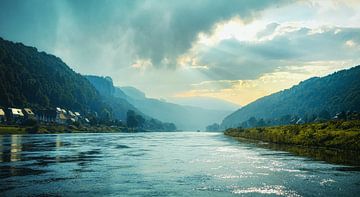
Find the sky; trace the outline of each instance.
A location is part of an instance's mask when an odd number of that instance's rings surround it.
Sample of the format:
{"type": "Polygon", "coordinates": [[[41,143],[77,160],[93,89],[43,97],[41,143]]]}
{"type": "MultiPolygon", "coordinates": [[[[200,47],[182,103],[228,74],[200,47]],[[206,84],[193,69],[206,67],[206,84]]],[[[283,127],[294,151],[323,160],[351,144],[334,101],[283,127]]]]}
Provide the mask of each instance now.
{"type": "Polygon", "coordinates": [[[243,106],[263,96],[288,88],[314,76],[323,76],[339,70],[349,68],[360,64],[360,1],[356,0],[285,0],[263,0],[259,1],[247,0],[229,0],[225,1],[209,0],[180,0],[176,1],[160,0],[86,0],[59,1],[37,0],[0,0],[0,36],[9,40],[36,47],[40,50],[58,56],[74,70],[82,74],[91,74],[112,77],[116,86],[133,86],[142,90],[150,97],[169,100],[181,98],[201,97],[211,97],[226,100],[243,106]]]}

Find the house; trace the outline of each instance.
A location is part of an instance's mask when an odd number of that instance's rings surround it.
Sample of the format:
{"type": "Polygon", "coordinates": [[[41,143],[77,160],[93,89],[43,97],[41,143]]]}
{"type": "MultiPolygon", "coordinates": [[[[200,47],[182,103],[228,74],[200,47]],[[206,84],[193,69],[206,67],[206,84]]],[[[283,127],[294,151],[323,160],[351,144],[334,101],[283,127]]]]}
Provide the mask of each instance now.
{"type": "Polygon", "coordinates": [[[75,116],[76,121],[82,120],[80,119],[82,118],[80,113],[78,112],[74,112],[74,113],[76,117],[75,116]]]}
{"type": "Polygon", "coordinates": [[[58,107],[56,109],[56,115],[55,122],[59,124],[66,124],[68,119],[67,116],[67,111],[64,109],[62,109],[58,107]]]}
{"type": "Polygon", "coordinates": [[[37,110],[36,116],[37,120],[44,123],[55,123],[57,114],[58,113],[54,110],[39,110],[38,112],[37,110]]]}
{"type": "Polygon", "coordinates": [[[84,124],[87,125],[91,124],[90,123],[90,122],[88,118],[85,118],[84,120],[84,124]]]}
{"type": "Polygon", "coordinates": [[[68,119],[65,115],[66,114],[60,113],[58,113],[56,117],[55,122],[59,124],[66,124],[68,119]]]}
{"type": "Polygon", "coordinates": [[[28,108],[24,108],[23,110],[24,118],[27,120],[31,119],[35,119],[35,115],[32,110],[28,108]]]}
{"type": "Polygon", "coordinates": [[[78,120],[78,116],[76,116],[76,114],[69,110],[68,112],[68,116],[71,121],[73,122],[77,122],[78,120]]]}
{"type": "Polygon", "coordinates": [[[6,120],[5,114],[4,110],[0,108],[0,123],[4,123],[6,120]]]}
{"type": "Polygon", "coordinates": [[[17,123],[21,123],[23,121],[24,117],[24,115],[21,109],[15,108],[8,108],[9,112],[9,118],[13,121],[11,122],[17,123]]]}

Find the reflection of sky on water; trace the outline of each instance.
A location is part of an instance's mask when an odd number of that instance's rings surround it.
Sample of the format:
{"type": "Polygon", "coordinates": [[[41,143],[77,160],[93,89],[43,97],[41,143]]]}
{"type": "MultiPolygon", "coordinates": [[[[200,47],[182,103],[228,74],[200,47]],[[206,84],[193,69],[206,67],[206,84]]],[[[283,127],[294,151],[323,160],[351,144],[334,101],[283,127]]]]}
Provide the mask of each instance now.
{"type": "Polygon", "coordinates": [[[21,140],[21,136],[19,135],[12,135],[11,138],[11,161],[14,162],[19,161],[21,157],[22,145],[21,140]]]}

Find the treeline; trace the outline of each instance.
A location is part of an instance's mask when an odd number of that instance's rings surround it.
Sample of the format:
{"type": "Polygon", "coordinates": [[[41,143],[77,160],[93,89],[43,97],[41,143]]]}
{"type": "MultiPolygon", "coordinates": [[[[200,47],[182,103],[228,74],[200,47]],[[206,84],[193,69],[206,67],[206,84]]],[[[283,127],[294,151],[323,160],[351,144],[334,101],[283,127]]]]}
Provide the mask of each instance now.
{"type": "Polygon", "coordinates": [[[177,128],[176,128],[175,124],[171,123],[164,123],[155,119],[151,118],[152,119],[146,119],[142,116],[138,114],[131,110],[130,109],[127,113],[127,126],[130,128],[138,128],[146,130],[150,130],[155,131],[153,130],[164,131],[176,131],[177,128]]]}
{"type": "MultiPolygon", "coordinates": [[[[247,120],[232,126],[234,128],[250,128],[261,127],[276,126],[296,124],[317,123],[326,122],[332,120],[339,120],[343,121],[352,120],[360,120],[360,113],[353,111],[341,112],[331,115],[327,110],[323,110],[319,113],[310,115],[305,114],[304,116],[290,115],[285,115],[278,118],[272,119],[268,119],[258,118],[252,117],[247,120]]],[[[208,126],[207,125],[206,130],[209,131],[221,131],[227,129],[216,123],[213,124],[208,126]]]]}
{"type": "Polygon", "coordinates": [[[349,120],[360,120],[360,115],[357,111],[339,112],[332,116],[328,111],[324,110],[317,114],[307,115],[305,115],[301,117],[296,115],[285,115],[279,118],[271,119],[264,119],[262,118],[258,119],[254,117],[249,118],[247,121],[244,121],[235,126],[237,127],[244,128],[264,127],[269,126],[276,126],[285,125],[296,124],[315,123],[326,122],[330,120],[340,120],[344,121],[349,120]]]}
{"type": "Polygon", "coordinates": [[[339,149],[360,151],[360,120],[355,120],[347,121],[339,120],[337,121],[330,121],[322,123],[314,123],[298,125],[291,125],[272,127],[244,128],[232,128],[225,131],[225,134],[234,137],[238,137],[263,141],[282,144],[297,145],[316,147],[336,148],[339,149]]]}

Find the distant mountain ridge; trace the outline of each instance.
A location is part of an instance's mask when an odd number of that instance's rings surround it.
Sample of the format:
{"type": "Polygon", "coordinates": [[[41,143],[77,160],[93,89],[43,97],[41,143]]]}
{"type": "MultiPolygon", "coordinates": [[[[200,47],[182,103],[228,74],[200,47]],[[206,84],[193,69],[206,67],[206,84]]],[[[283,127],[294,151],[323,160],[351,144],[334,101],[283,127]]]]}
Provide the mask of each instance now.
{"type": "Polygon", "coordinates": [[[96,76],[86,76],[89,80],[95,87],[103,89],[98,91],[109,95],[109,93],[114,97],[113,101],[125,100],[144,114],[164,122],[171,122],[175,124],[178,129],[187,130],[203,130],[208,125],[223,119],[227,115],[231,113],[231,111],[225,110],[212,110],[189,106],[185,106],[163,101],[158,99],[147,98],[145,93],[133,87],[114,87],[112,83],[109,78],[96,76]]]}
{"type": "Polygon", "coordinates": [[[84,77],[91,83],[100,94],[101,95],[103,100],[113,109],[113,116],[117,119],[119,119],[123,121],[126,121],[127,116],[127,112],[130,110],[135,111],[136,113],[144,116],[144,114],[126,100],[126,95],[120,90],[115,87],[111,78],[109,77],[104,77],[92,75],[85,75],[84,77]],[[116,97],[115,99],[115,94],[120,95],[124,95],[125,97],[116,97]]]}
{"type": "Polygon", "coordinates": [[[259,119],[273,119],[288,115],[295,115],[304,118],[313,114],[318,114],[325,110],[333,116],[338,112],[345,111],[360,111],[360,65],[346,70],[339,71],[324,77],[315,77],[304,81],[290,88],[261,98],[243,107],[225,118],[221,123],[222,128],[237,127],[241,122],[246,121],[252,117],[259,119]]]}
{"type": "Polygon", "coordinates": [[[199,108],[200,107],[185,106],[167,102],[161,100],[149,98],[133,98],[129,97],[128,101],[139,109],[144,113],[163,121],[170,122],[174,122],[179,129],[186,130],[204,130],[206,126],[212,123],[219,121],[227,115],[231,113],[231,111],[223,110],[214,110],[199,108]]]}

